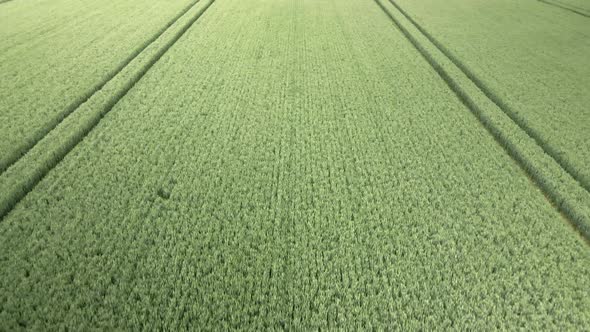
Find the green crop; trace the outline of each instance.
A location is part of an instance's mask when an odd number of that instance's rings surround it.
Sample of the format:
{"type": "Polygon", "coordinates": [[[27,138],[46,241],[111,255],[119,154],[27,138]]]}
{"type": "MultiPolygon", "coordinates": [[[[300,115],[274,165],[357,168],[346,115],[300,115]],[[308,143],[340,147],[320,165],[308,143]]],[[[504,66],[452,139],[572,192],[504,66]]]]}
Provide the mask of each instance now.
{"type": "Polygon", "coordinates": [[[537,0],[543,3],[553,6],[559,9],[568,11],[585,17],[590,18],[590,4],[585,0],[537,0]]]}
{"type": "Polygon", "coordinates": [[[587,106],[590,102],[590,95],[587,91],[590,84],[590,69],[588,57],[590,50],[588,18],[535,1],[474,1],[454,0],[450,1],[424,0],[418,1],[394,0],[424,31],[441,44],[443,49],[464,69],[483,91],[553,158],[577,180],[586,190],[590,191],[590,130],[590,110],[587,106]]]}
{"type": "Polygon", "coordinates": [[[588,192],[461,69],[388,0],[215,0],[201,0],[178,18],[107,83],[70,114],[0,176],[0,330],[435,330],[580,330],[590,325],[590,254],[586,237],[590,210],[588,192]]]}
{"type": "Polygon", "coordinates": [[[92,95],[100,89],[135,57],[170,24],[176,20],[175,16],[191,7],[195,0],[169,1],[152,1],[146,6],[135,0],[118,1],[110,5],[95,1],[77,1],[71,0],[41,1],[18,0],[0,6],[0,72],[2,76],[0,83],[0,172],[4,171],[92,95]]]}

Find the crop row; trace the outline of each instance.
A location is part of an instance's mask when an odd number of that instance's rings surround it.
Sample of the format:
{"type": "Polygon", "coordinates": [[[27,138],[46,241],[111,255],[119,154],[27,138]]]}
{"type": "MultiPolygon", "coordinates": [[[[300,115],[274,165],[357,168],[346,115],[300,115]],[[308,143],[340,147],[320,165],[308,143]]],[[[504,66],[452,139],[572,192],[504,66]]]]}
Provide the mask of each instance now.
{"type": "Polygon", "coordinates": [[[563,213],[575,229],[585,238],[590,238],[590,193],[581,186],[557,161],[547,154],[543,146],[536,139],[529,136],[526,131],[505,112],[504,103],[500,101],[484,87],[482,82],[476,77],[443,46],[438,42],[393,1],[376,1],[395,25],[399,28],[469,110],[477,117],[480,122],[505,150],[520,166],[543,192],[556,208],[563,213]]]}
{"type": "Polygon", "coordinates": [[[590,6],[587,1],[581,0],[537,0],[544,3],[550,5],[554,6],[563,10],[566,10],[582,16],[590,18],[590,6]]]}
{"type": "Polygon", "coordinates": [[[160,58],[96,126],[0,223],[0,319],[10,327],[128,328],[177,329],[187,328],[298,329],[442,328],[477,329],[574,329],[590,324],[590,300],[585,294],[590,275],[590,253],[534,184],[449,88],[432,67],[372,1],[220,0],[160,58]]]}
{"type": "Polygon", "coordinates": [[[198,2],[182,15],[155,40],[148,45],[129,63],[124,67],[98,91],[76,109],[45,136],[21,158],[0,176],[0,217],[4,216],[54,167],[85,137],[116,104],[145,74],[201,16],[214,1],[204,0],[198,2]]]}
{"type": "Polygon", "coordinates": [[[444,47],[444,51],[452,57],[489,97],[558,162],[588,191],[590,191],[590,171],[586,165],[590,164],[590,128],[588,123],[590,96],[586,91],[590,81],[590,69],[585,65],[590,49],[588,38],[590,31],[587,18],[563,11],[556,11],[551,7],[535,1],[525,1],[517,2],[500,0],[467,2],[458,0],[442,3],[435,1],[416,2],[403,0],[394,0],[426,33],[444,47]]]}
{"type": "Polygon", "coordinates": [[[86,1],[59,0],[55,1],[42,1],[34,7],[30,1],[15,2],[8,8],[0,7],[0,71],[6,79],[0,80],[0,172],[4,171],[80,105],[98,91],[176,19],[175,15],[191,7],[194,1],[184,0],[171,3],[167,1],[152,1],[148,5],[136,0],[124,0],[108,6],[98,2],[86,1]]]}

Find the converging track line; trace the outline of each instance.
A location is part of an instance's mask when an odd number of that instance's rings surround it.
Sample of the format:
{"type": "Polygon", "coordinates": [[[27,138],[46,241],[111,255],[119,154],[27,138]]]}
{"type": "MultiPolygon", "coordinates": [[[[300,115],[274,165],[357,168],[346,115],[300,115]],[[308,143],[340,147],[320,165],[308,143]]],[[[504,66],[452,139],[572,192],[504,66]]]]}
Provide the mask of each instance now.
{"type": "Polygon", "coordinates": [[[557,3],[545,0],[536,0],[538,1],[545,4],[564,10],[569,11],[576,14],[589,18],[590,18],[590,15],[577,10],[557,3]]]}
{"type": "Polygon", "coordinates": [[[12,153],[5,165],[0,165],[0,176],[11,166],[26,154],[62,122],[66,118],[74,112],[83,104],[89,100],[92,96],[102,89],[110,81],[120,73],[126,67],[140,54],[150,45],[152,44],[166,31],[201,0],[195,0],[189,4],[184,8],[164,26],[154,34],[151,38],[141,45],[133,52],[101,82],[85,94],[77,101],[66,107],[64,111],[59,114],[44,127],[37,131],[30,143],[21,150],[12,153]]]}
{"type": "Polygon", "coordinates": [[[564,217],[567,222],[581,237],[586,244],[590,246],[590,232],[580,226],[574,221],[576,218],[571,211],[560,203],[561,199],[544,183],[543,179],[539,175],[532,171],[532,167],[529,161],[519,153],[517,147],[497,128],[486,118],[483,112],[473,99],[469,95],[429,53],[420,43],[383,5],[379,0],[374,0],[375,2],[394,24],[396,27],[435,71],[462,103],[476,117],[478,121],[504,150],[516,163],[519,167],[543,193],[548,200],[564,217]]]}
{"type": "Polygon", "coordinates": [[[549,144],[532,128],[521,118],[499,97],[481,80],[459,60],[443,45],[438,41],[398,5],[394,0],[388,0],[392,5],[409,21],[443,54],[458,68],[483,92],[485,96],[495,104],[522,130],[535,141],[537,145],[569,174],[574,179],[590,194],[590,181],[580,174],[572,164],[559,155],[559,153],[549,144]]]}
{"type": "MultiPolygon", "coordinates": [[[[74,139],[65,143],[56,153],[55,158],[37,174],[35,174],[35,178],[26,183],[24,187],[10,197],[6,207],[0,211],[0,222],[7,216],[22,199],[27,196],[42,179],[66,157],[66,155],[74,149],[99,123],[104,116],[109,113],[120,100],[126,95],[180,38],[184,35],[216,0],[210,0],[204,7],[181,28],[174,34],[172,38],[163,45],[138,72],[134,74],[130,82],[129,82],[111,98],[103,111],[82,129],[82,133],[74,139]]],[[[194,7],[198,1],[193,2],[194,7]]]]}

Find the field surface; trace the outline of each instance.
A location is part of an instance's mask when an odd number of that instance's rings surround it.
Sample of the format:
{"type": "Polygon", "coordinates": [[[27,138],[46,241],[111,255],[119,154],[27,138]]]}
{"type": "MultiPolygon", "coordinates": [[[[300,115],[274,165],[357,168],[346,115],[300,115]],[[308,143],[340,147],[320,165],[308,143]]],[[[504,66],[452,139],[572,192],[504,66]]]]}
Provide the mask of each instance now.
{"type": "Polygon", "coordinates": [[[582,330],[590,325],[590,111],[590,20],[586,1],[348,0],[278,0],[118,1],[113,4],[87,0],[0,0],[0,331],[37,330],[413,330],[450,329],[473,330],[582,330]]]}

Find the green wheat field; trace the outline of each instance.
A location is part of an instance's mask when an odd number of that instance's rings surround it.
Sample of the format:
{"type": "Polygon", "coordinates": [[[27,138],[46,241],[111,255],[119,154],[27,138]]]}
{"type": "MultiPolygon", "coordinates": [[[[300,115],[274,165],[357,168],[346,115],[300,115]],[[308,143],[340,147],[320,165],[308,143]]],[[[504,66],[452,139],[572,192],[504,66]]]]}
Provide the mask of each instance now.
{"type": "Polygon", "coordinates": [[[96,331],[270,330],[311,331],[468,330],[581,331],[590,329],[590,0],[0,0],[0,331],[96,331]]]}

